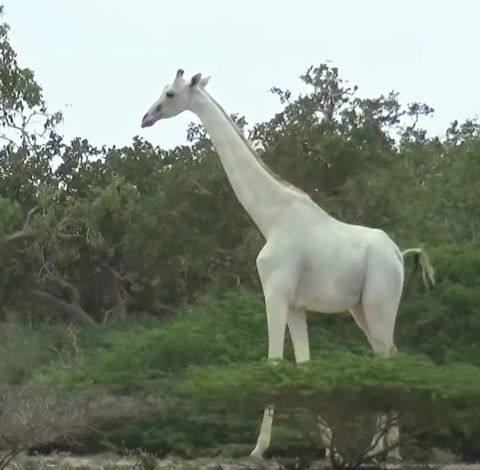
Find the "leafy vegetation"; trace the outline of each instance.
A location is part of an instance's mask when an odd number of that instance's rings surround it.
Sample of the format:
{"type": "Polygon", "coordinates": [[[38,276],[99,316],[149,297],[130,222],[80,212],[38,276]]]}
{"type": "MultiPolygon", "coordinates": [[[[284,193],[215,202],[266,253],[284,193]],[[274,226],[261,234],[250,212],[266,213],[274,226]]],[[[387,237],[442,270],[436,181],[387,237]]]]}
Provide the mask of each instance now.
{"type": "MultiPolygon", "coordinates": [[[[282,408],[271,451],[296,454],[322,448],[312,418],[318,412],[327,417],[345,443],[359,447],[369,440],[375,413],[394,404],[402,413],[402,428],[408,455],[438,447],[469,456],[479,455],[480,334],[480,185],[480,125],[475,121],[453,122],[443,136],[429,137],[419,124],[434,111],[423,103],[402,104],[397,93],[364,99],[342,79],[337,69],[324,64],[309,68],[300,78],[310,90],[301,96],[273,87],[284,109],[267,122],[249,125],[241,115],[233,118],[263,159],[276,172],[304,190],[328,212],[344,221],[383,228],[403,247],[426,245],[437,272],[437,289],[425,292],[412,265],[407,265],[406,286],[396,329],[396,341],[401,353],[389,362],[374,358],[362,334],[349,316],[310,315],[313,363],[299,367],[287,363],[273,367],[266,363],[267,339],[264,306],[253,259],[263,244],[260,235],[236,200],[204,129],[193,122],[187,130],[188,144],[169,150],[158,148],[138,137],[124,148],[94,148],[85,138],[67,142],[55,129],[62,115],[49,112],[31,70],[20,67],[8,39],[8,26],[0,27],[0,274],[0,384],[41,390],[46,386],[61,393],[81,392],[154,396],[163,404],[147,417],[129,417],[84,438],[83,450],[141,448],[162,455],[171,453],[187,457],[203,455],[245,455],[255,440],[261,409],[271,399],[282,408]]],[[[287,359],[293,357],[287,340],[287,359]]]]}

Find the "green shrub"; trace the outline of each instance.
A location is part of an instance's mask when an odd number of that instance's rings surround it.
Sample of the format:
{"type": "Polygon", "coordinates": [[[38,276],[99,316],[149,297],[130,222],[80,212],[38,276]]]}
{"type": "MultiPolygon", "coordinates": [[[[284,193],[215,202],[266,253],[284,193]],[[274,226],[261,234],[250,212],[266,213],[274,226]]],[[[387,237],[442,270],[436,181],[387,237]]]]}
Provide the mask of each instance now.
{"type": "Polygon", "coordinates": [[[67,368],[77,361],[82,352],[80,342],[79,332],[64,325],[32,324],[12,320],[8,320],[0,323],[0,384],[20,385],[26,383],[34,377],[47,369],[50,364],[57,368],[67,368]]]}
{"type": "MultiPolygon", "coordinates": [[[[449,319],[449,308],[443,303],[457,292],[467,296],[472,293],[455,287],[451,292],[449,276],[443,275],[436,290],[426,293],[414,290],[406,293],[399,321],[397,340],[401,354],[388,362],[374,356],[363,334],[348,315],[333,316],[312,314],[309,318],[313,362],[298,367],[293,364],[291,347],[287,340],[287,363],[271,368],[266,362],[267,339],[265,311],[261,294],[240,291],[217,298],[206,297],[164,323],[152,322],[107,330],[95,339],[96,348],[91,347],[71,368],[53,367],[38,378],[39,382],[82,388],[97,387],[111,391],[159,395],[166,405],[147,421],[128,420],[112,429],[104,429],[103,448],[139,447],[164,455],[171,453],[187,457],[197,455],[216,455],[223,452],[235,452],[248,447],[255,441],[263,406],[272,399],[279,404],[280,418],[276,421],[274,445],[288,453],[305,445],[319,446],[320,440],[313,421],[297,423],[299,413],[312,418],[318,411],[339,429],[362,437],[355,445],[365,442],[365,429],[372,429],[375,413],[392,404],[402,412],[402,422],[408,436],[421,440],[409,448],[452,445],[457,449],[479,433],[473,424],[480,385],[479,370],[464,360],[476,346],[470,330],[463,333],[469,342],[458,345],[450,335],[451,330],[438,324],[449,319]]],[[[453,325],[459,328],[466,318],[475,318],[474,304],[465,318],[454,317],[453,325]]]]}
{"type": "Polygon", "coordinates": [[[157,386],[157,382],[181,371],[192,364],[226,364],[237,361],[258,360],[266,354],[267,346],[266,322],[262,298],[249,292],[236,295],[228,295],[219,300],[205,299],[165,323],[146,326],[137,325],[126,329],[112,329],[105,331],[100,347],[90,353],[88,357],[73,370],[53,371],[43,380],[53,380],[68,385],[119,387],[123,390],[130,389],[140,389],[152,382],[157,386]]]}
{"type": "Polygon", "coordinates": [[[194,409],[202,409],[204,413],[214,412],[251,418],[259,417],[265,404],[274,402],[280,411],[292,413],[300,409],[313,416],[320,414],[333,427],[338,442],[357,451],[367,446],[372,434],[375,415],[383,410],[393,408],[400,412],[403,440],[410,452],[420,445],[429,447],[433,444],[456,445],[451,437],[461,435],[466,440],[478,435],[480,388],[480,368],[463,364],[436,365],[425,356],[402,354],[387,361],[370,355],[357,355],[341,349],[333,352],[325,352],[310,363],[298,366],[288,363],[273,366],[264,362],[238,364],[234,367],[216,366],[196,366],[189,368],[175,390],[194,409]]]}

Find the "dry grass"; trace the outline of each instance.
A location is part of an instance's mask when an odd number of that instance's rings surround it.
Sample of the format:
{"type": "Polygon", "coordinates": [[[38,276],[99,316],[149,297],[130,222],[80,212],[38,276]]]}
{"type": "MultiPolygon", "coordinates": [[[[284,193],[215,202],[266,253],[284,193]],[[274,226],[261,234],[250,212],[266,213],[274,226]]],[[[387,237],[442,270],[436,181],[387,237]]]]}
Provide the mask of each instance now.
{"type": "Polygon", "coordinates": [[[29,391],[18,388],[8,387],[0,390],[0,453],[0,470],[4,470],[11,461],[17,456],[30,448],[60,442],[73,442],[87,431],[94,430],[99,424],[127,417],[138,417],[148,411],[151,405],[145,401],[130,397],[120,397],[97,392],[93,393],[60,393],[52,392],[42,393],[29,391]]]}

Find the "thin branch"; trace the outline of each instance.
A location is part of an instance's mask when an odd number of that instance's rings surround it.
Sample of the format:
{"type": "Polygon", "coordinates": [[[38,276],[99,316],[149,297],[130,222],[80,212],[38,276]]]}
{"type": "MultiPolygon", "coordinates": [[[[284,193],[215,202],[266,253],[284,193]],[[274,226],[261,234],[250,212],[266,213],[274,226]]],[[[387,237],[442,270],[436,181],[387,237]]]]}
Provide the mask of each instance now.
{"type": "Polygon", "coordinates": [[[394,442],[390,444],[386,438],[387,443],[382,449],[375,452],[372,452],[377,446],[381,440],[386,437],[391,426],[398,425],[398,419],[394,418],[388,417],[384,422],[376,436],[368,448],[364,451],[362,456],[354,463],[350,463],[348,467],[353,470],[357,469],[362,465],[368,463],[376,463],[378,458],[385,458],[393,450],[399,446],[399,441],[398,439],[394,442]]]}
{"type": "Polygon", "coordinates": [[[19,448],[21,447],[14,446],[13,448],[6,452],[4,456],[0,458],[0,470],[2,470],[6,469],[11,462],[25,449],[19,448]]]}
{"type": "Polygon", "coordinates": [[[33,215],[39,208],[40,206],[38,205],[29,210],[29,211],[27,214],[26,221],[25,219],[24,230],[28,226],[33,215]]]}
{"type": "Polygon", "coordinates": [[[380,442],[380,441],[386,437],[391,426],[398,425],[398,418],[393,418],[389,417],[385,420],[382,420],[382,424],[375,437],[368,448],[363,452],[359,459],[352,461],[346,461],[337,449],[335,445],[335,437],[333,432],[328,426],[325,421],[318,417],[318,425],[320,429],[322,443],[330,454],[330,463],[335,470],[356,470],[361,466],[370,463],[376,464],[378,458],[386,458],[390,452],[399,446],[399,439],[390,443],[389,442],[380,450],[372,452],[380,442]]]}
{"type": "Polygon", "coordinates": [[[27,231],[22,230],[14,233],[4,238],[3,242],[5,243],[9,243],[14,242],[19,240],[23,240],[36,237],[37,236],[37,232],[31,230],[27,231]]]}
{"type": "Polygon", "coordinates": [[[37,232],[33,230],[29,230],[28,227],[30,223],[31,219],[36,211],[40,208],[40,205],[37,205],[28,211],[28,212],[22,229],[4,238],[3,242],[8,243],[19,240],[35,237],[37,234],[37,232]]]}
{"type": "Polygon", "coordinates": [[[35,446],[40,446],[55,442],[73,442],[86,430],[94,430],[102,423],[123,418],[145,416],[151,412],[153,406],[146,401],[130,397],[121,397],[95,393],[94,395],[85,393],[74,394],[70,393],[64,395],[53,392],[44,395],[38,391],[34,394],[15,387],[1,387],[0,392],[1,411],[0,432],[0,447],[7,450],[0,458],[0,470],[5,470],[6,466],[21,452],[35,446]]]}
{"type": "Polygon", "coordinates": [[[345,468],[345,464],[343,458],[337,449],[335,445],[335,438],[333,432],[325,421],[319,416],[317,418],[317,424],[320,430],[320,435],[322,443],[329,452],[330,456],[330,461],[334,469],[341,469],[345,468]]]}
{"type": "MultiPolygon", "coordinates": [[[[17,149],[19,148],[18,144],[12,139],[4,135],[0,135],[0,139],[5,140],[8,144],[6,145],[11,145],[17,149]]],[[[0,463],[1,465],[1,461],[0,463]]]]}

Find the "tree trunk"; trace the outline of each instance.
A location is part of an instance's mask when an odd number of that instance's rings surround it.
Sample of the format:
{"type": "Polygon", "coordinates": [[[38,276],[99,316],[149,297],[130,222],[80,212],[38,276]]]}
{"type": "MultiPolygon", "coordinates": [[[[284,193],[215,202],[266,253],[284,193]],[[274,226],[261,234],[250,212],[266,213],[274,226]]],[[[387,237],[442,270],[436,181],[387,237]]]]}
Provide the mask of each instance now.
{"type": "Polygon", "coordinates": [[[114,305],[105,313],[105,322],[109,321],[116,323],[124,323],[126,319],[127,309],[127,292],[122,282],[123,278],[121,276],[116,270],[109,266],[106,269],[106,280],[108,301],[114,305]]]}
{"type": "Polygon", "coordinates": [[[85,327],[96,325],[96,323],[83,309],[78,302],[71,303],[57,297],[45,291],[37,289],[33,289],[28,292],[28,296],[34,301],[39,302],[52,309],[52,312],[71,320],[80,326],[85,327]]]}

